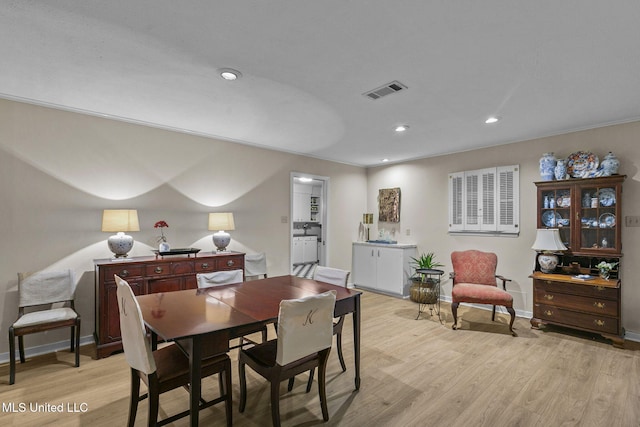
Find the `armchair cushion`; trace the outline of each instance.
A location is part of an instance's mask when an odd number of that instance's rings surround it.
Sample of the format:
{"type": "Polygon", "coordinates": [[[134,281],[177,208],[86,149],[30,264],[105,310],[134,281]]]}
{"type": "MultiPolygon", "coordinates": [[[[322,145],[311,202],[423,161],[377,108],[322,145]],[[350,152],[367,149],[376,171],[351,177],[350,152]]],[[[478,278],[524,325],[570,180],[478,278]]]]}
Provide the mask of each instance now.
{"type": "Polygon", "coordinates": [[[488,304],[512,307],[513,303],[513,297],[507,292],[495,286],[482,285],[467,283],[457,283],[452,290],[452,302],[462,302],[488,304]]]}

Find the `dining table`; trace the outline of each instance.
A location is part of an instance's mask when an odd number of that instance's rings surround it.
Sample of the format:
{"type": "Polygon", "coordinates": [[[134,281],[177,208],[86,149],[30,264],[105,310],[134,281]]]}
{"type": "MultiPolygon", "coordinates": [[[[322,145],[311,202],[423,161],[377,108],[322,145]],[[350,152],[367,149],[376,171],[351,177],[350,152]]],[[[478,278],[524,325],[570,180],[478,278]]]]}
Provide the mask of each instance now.
{"type": "Polygon", "coordinates": [[[292,275],[284,275],[212,287],[151,294],[137,296],[145,324],[150,331],[154,348],[158,340],[173,341],[183,350],[189,359],[191,380],[190,395],[190,424],[197,427],[199,420],[199,404],[201,396],[201,360],[210,356],[226,353],[230,350],[229,341],[262,330],[268,323],[277,323],[280,301],[301,298],[332,290],[336,291],[335,317],[352,314],[355,376],[355,390],[360,389],[360,336],[361,326],[360,291],[292,275]]]}

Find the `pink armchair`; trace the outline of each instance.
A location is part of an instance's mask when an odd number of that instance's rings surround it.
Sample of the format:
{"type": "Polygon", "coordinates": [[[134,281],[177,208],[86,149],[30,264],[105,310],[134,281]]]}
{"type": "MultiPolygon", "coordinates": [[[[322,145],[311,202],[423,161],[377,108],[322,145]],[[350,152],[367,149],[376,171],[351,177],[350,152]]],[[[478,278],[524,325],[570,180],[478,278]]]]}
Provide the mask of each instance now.
{"type": "Polygon", "coordinates": [[[505,306],[510,315],[509,329],[512,335],[517,336],[513,329],[513,325],[515,318],[515,312],[513,308],[513,298],[506,290],[506,282],[512,281],[496,274],[497,258],[496,254],[474,250],[468,250],[459,252],[452,252],[451,256],[453,271],[452,303],[451,307],[454,320],[453,329],[457,329],[457,308],[461,302],[487,304],[493,304],[492,321],[495,321],[496,305],[505,306]],[[503,289],[498,288],[496,279],[501,280],[503,289]]]}

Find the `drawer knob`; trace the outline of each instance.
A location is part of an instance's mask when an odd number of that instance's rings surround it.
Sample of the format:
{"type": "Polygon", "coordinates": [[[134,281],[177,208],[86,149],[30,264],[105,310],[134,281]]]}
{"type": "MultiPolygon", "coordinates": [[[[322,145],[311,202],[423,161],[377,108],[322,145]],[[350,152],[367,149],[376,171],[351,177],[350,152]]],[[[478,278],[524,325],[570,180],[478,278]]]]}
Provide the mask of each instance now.
{"type": "Polygon", "coordinates": [[[553,316],[553,312],[550,310],[546,310],[545,312],[545,316],[546,315],[550,317],[553,316]]]}
{"type": "Polygon", "coordinates": [[[554,295],[545,294],[544,297],[546,299],[550,301],[554,299],[554,295]]]}
{"type": "Polygon", "coordinates": [[[202,269],[207,269],[209,268],[209,264],[208,263],[204,263],[201,265],[202,269]]]}
{"type": "Polygon", "coordinates": [[[127,277],[129,274],[128,270],[124,269],[126,270],[122,270],[120,275],[122,276],[120,277],[127,277]]]}
{"type": "Polygon", "coordinates": [[[228,260],[227,262],[227,266],[231,267],[231,266],[235,265],[235,261],[233,260],[228,260]]]}
{"type": "Polygon", "coordinates": [[[605,307],[605,303],[603,302],[594,302],[593,306],[600,309],[604,309],[605,307]]]}
{"type": "Polygon", "coordinates": [[[596,319],[595,321],[594,319],[594,324],[595,322],[596,326],[603,327],[605,326],[605,321],[603,320],[596,319]]]}
{"type": "Polygon", "coordinates": [[[162,267],[158,266],[157,266],[154,271],[159,274],[163,272],[163,271],[162,267]]]}

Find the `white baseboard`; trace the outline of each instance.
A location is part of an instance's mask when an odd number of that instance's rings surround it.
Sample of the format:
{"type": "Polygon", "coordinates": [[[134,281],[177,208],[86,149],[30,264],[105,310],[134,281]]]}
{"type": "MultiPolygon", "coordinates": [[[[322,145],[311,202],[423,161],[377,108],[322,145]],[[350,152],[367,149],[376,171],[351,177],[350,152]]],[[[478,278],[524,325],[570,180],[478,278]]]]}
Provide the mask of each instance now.
{"type": "MultiPolygon", "coordinates": [[[[67,339],[59,342],[42,345],[34,347],[25,348],[25,356],[26,358],[55,352],[61,350],[68,350],[71,342],[67,339]]],[[[94,343],[94,339],[93,335],[91,335],[80,338],[80,346],[94,343]]],[[[9,362],[9,352],[0,353],[0,363],[5,363],[9,362]]],[[[16,343],[16,360],[20,361],[19,358],[16,343]]]]}

